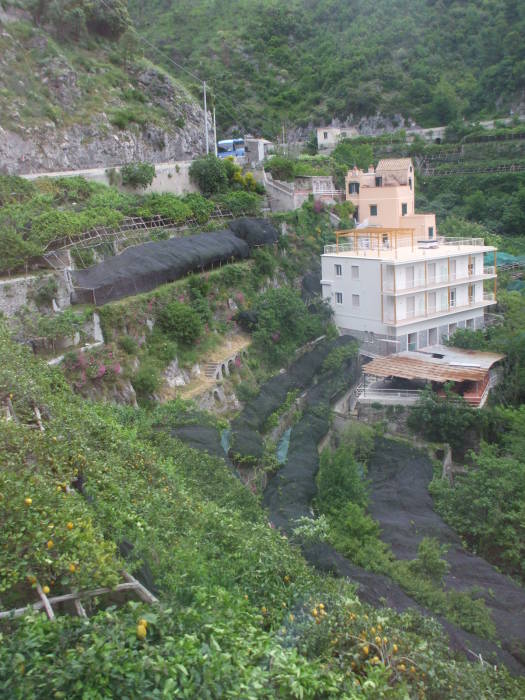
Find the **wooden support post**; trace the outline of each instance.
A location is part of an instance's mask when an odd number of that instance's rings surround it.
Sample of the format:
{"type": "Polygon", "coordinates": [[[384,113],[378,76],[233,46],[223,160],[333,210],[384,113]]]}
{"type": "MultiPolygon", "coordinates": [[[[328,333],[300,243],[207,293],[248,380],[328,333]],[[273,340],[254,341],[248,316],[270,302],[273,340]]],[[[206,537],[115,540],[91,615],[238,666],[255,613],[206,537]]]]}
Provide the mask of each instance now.
{"type": "Polygon", "coordinates": [[[41,599],[42,603],[47,615],[50,620],[54,620],[55,616],[52,608],[49,601],[40,584],[37,582],[36,587],[37,591],[41,599]]]}
{"type": "Polygon", "coordinates": [[[15,411],[10,397],[8,396],[6,400],[7,405],[10,413],[13,419],[16,423],[20,422],[17,415],[15,411]]]}
{"type": "Polygon", "coordinates": [[[122,572],[123,577],[130,583],[134,584],[136,591],[143,601],[152,604],[158,602],[158,599],[136,579],[132,575],[125,571],[122,572]]]}
{"type": "Polygon", "coordinates": [[[74,606],[78,616],[83,618],[87,618],[87,615],[85,610],[80,600],[75,598],[74,602],[74,606]]]}
{"type": "Polygon", "coordinates": [[[36,404],[34,404],[33,407],[35,416],[37,423],[38,426],[41,432],[45,432],[45,429],[42,422],[40,410],[36,404]]]}
{"type": "Polygon", "coordinates": [[[494,294],[496,299],[497,289],[497,252],[495,249],[494,254],[494,265],[495,275],[496,275],[494,279],[494,294]]]}
{"type": "Polygon", "coordinates": [[[381,299],[381,318],[383,324],[384,322],[384,306],[383,285],[383,265],[384,264],[380,263],[380,277],[381,299]]]}

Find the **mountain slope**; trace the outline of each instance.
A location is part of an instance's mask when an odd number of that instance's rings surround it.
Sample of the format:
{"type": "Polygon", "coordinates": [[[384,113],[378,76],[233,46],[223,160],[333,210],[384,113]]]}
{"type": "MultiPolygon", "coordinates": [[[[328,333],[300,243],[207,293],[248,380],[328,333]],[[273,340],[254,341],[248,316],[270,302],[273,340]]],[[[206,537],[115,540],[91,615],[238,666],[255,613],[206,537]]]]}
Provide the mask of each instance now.
{"type": "Polygon", "coordinates": [[[136,53],[137,41],[131,29],[119,39],[84,33],[77,38],[59,33],[54,23],[45,21],[38,25],[29,12],[4,3],[4,9],[0,3],[0,172],[21,173],[107,166],[138,160],[157,162],[191,157],[204,151],[203,111],[186,88],[163,71],[136,53]]]}
{"type": "Polygon", "coordinates": [[[520,39],[525,29],[525,5],[517,0],[501,0],[477,2],[458,0],[379,0],[374,3],[363,0],[294,0],[284,5],[274,0],[179,0],[175,2],[130,0],[129,7],[139,30],[171,56],[213,83],[218,95],[218,118],[222,128],[234,125],[275,136],[284,121],[293,126],[326,123],[380,113],[387,116],[402,115],[429,126],[447,123],[460,114],[475,117],[519,106],[525,85],[525,46],[520,39]]]}

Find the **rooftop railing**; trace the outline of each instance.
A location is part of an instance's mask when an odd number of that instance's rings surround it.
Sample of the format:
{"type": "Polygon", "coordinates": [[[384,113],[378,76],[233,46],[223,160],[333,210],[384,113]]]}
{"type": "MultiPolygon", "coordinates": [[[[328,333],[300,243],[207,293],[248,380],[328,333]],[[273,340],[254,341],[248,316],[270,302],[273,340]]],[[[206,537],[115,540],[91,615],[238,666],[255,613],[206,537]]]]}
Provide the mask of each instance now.
{"type": "Polygon", "coordinates": [[[441,237],[439,240],[442,245],[451,246],[485,246],[484,238],[463,238],[445,237],[441,237]]]}

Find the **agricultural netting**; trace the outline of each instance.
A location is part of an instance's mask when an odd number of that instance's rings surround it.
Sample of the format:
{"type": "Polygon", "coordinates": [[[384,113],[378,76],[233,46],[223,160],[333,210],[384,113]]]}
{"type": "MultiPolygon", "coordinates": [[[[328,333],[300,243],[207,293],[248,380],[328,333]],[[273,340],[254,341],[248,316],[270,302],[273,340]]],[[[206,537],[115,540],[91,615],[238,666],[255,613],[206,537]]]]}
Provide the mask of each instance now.
{"type": "Polygon", "coordinates": [[[353,337],[348,336],[341,336],[331,341],[326,340],[320,342],[311,350],[305,353],[294,362],[287,371],[273,377],[261,387],[259,394],[253,399],[247,403],[244,409],[232,422],[232,450],[234,454],[242,457],[259,459],[263,453],[263,441],[260,433],[268,417],[285,402],[288,392],[295,390],[302,391],[312,383],[316,374],[320,372],[324,361],[333,349],[354,343],[353,337]]]}
{"type": "Polygon", "coordinates": [[[354,358],[335,371],[320,373],[318,382],[308,390],[305,399],[305,407],[302,418],[292,429],[286,463],[270,481],[264,493],[264,504],[269,509],[270,518],[274,525],[290,533],[293,529],[298,519],[311,514],[311,503],[316,494],[316,477],[319,467],[318,445],[327,433],[330,426],[330,405],[338,393],[350,388],[357,379],[359,372],[359,362],[354,358]]]}
{"type": "MultiPolygon", "coordinates": [[[[524,592],[518,586],[496,571],[482,559],[466,552],[456,536],[433,510],[427,485],[433,474],[432,462],[427,456],[416,452],[411,446],[387,440],[379,440],[369,470],[372,480],[371,514],[382,526],[383,535],[398,556],[416,556],[418,543],[425,534],[434,534],[442,541],[449,541],[452,546],[447,558],[453,566],[446,582],[452,587],[462,591],[480,584],[486,589],[479,592],[490,608],[499,633],[503,649],[494,642],[468,632],[420,605],[389,577],[357,566],[326,541],[306,541],[301,544],[304,556],[319,571],[348,579],[357,585],[359,597],[364,601],[375,606],[387,605],[399,612],[414,610],[425,616],[435,617],[443,627],[452,649],[463,652],[471,659],[480,654],[485,659],[499,659],[514,673],[523,673],[523,659],[519,653],[523,638],[521,613],[512,621],[512,614],[523,608],[524,592]],[[401,541],[406,549],[396,547],[401,541]]],[[[353,362],[339,372],[338,382],[323,376],[308,392],[303,417],[293,428],[286,463],[270,481],[262,499],[272,523],[292,537],[300,517],[313,517],[312,502],[317,492],[316,477],[319,466],[318,444],[328,431],[330,423],[330,403],[340,386],[349,384],[356,376],[356,368],[353,362]]]]}
{"type": "MultiPolygon", "coordinates": [[[[521,264],[525,263],[525,255],[521,255],[517,256],[501,251],[497,251],[497,267],[515,264],[521,264]]],[[[493,253],[485,253],[485,265],[493,265],[494,255],[493,253]]]]}
{"type": "Polygon", "coordinates": [[[73,275],[73,286],[72,303],[92,303],[100,305],[132,295],[149,291],[162,284],[173,282],[192,272],[202,271],[212,266],[248,258],[253,247],[272,244],[279,238],[275,228],[266,220],[246,218],[231,222],[230,229],[198,234],[156,242],[151,242],[127,248],[123,253],[84,270],[74,270],[73,275]]]}

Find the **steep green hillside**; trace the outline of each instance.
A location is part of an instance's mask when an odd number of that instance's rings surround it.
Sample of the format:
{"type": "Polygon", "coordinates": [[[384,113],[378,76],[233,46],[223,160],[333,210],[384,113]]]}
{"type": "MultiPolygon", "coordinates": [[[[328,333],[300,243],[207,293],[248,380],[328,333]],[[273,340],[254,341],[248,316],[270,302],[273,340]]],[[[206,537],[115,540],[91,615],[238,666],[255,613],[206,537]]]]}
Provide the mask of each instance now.
{"type": "Polygon", "coordinates": [[[0,172],[19,173],[74,169],[119,164],[139,159],[160,162],[202,153],[204,140],[202,110],[184,85],[142,56],[123,4],[114,0],[110,4],[94,3],[62,2],[42,2],[2,0],[0,4],[0,172]]]}
{"type": "Polygon", "coordinates": [[[222,127],[234,126],[275,136],[283,122],[301,125],[381,113],[387,116],[401,114],[429,126],[447,123],[460,113],[471,117],[508,111],[509,105],[519,102],[525,83],[525,48],[521,38],[525,30],[525,6],[516,0],[501,0],[477,2],[458,0],[381,0],[373,3],[363,0],[294,0],[285,4],[272,0],[182,0],[175,2],[130,0],[129,7],[140,31],[175,60],[196,71],[212,83],[217,93],[219,121],[222,127]]]}
{"type": "Polygon", "coordinates": [[[0,447],[7,458],[0,467],[1,567],[0,596],[4,608],[34,600],[36,579],[54,595],[75,588],[115,582],[123,562],[116,553],[116,543],[126,542],[134,547],[124,566],[133,572],[148,567],[149,586],[155,585],[161,605],[89,606],[90,620],[61,615],[52,623],[43,615],[27,614],[21,621],[3,621],[0,630],[0,687],[5,698],[198,698],[437,698],[518,698],[524,690],[522,681],[511,681],[505,672],[453,658],[436,624],[411,614],[400,615],[359,604],[349,584],[320,576],[308,568],[296,548],[269,526],[256,500],[229,471],[222,460],[189,449],[157,428],[191,420],[177,403],[149,415],[92,404],[72,395],[58,371],[46,368],[0,330],[0,396],[4,405],[8,398],[19,422],[0,420],[0,447]],[[35,404],[40,409],[45,431],[35,430],[35,404]],[[82,493],[64,487],[80,475],[82,493]]]}

